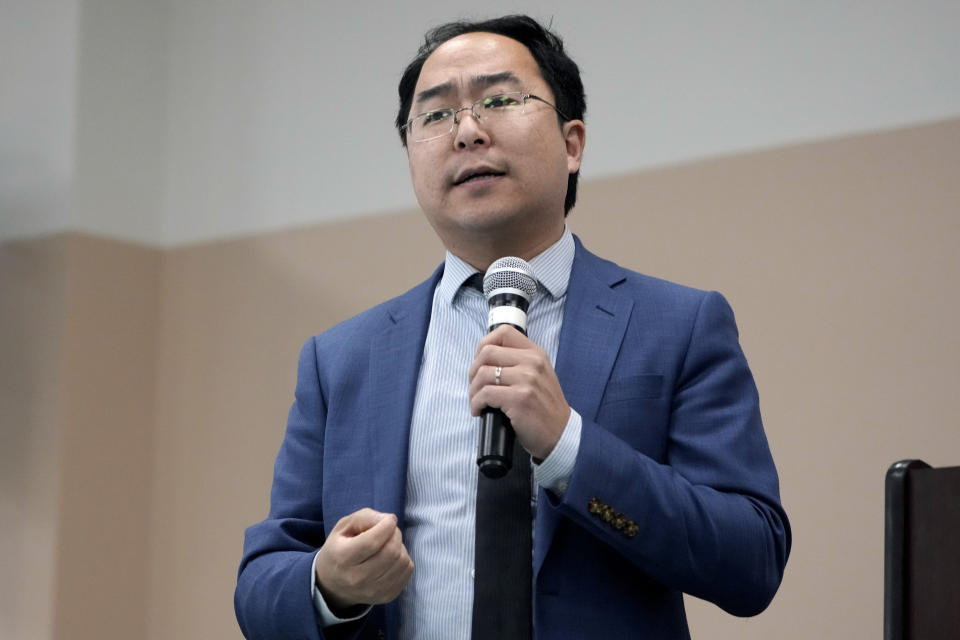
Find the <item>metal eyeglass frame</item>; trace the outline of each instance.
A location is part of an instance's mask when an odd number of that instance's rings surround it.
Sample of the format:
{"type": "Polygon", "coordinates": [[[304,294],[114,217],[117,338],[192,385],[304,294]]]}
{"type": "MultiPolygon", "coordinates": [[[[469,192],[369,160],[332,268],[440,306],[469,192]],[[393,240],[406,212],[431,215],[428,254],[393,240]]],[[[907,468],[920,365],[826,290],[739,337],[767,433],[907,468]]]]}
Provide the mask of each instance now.
{"type": "Polygon", "coordinates": [[[551,107],[566,121],[571,120],[552,103],[536,95],[520,91],[516,92],[506,92],[484,97],[465,107],[437,109],[429,111],[416,115],[399,128],[402,133],[405,129],[408,135],[414,122],[426,118],[427,116],[443,114],[443,118],[451,120],[449,129],[437,135],[427,138],[412,140],[416,142],[426,142],[444,137],[452,133],[460,122],[459,113],[468,109],[477,121],[483,123],[484,121],[477,109],[495,99],[506,96],[519,96],[522,115],[527,99],[534,99],[551,107]]]}

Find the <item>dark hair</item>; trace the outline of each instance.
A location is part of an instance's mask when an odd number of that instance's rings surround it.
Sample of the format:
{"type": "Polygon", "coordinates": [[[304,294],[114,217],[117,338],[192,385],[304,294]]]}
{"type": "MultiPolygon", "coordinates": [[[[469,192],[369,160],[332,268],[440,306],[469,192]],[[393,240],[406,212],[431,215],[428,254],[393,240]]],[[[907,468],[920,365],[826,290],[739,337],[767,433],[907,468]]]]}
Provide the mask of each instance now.
{"type": "MultiPolygon", "coordinates": [[[[586,108],[584,90],[577,65],[564,51],[562,39],[527,15],[509,15],[502,17],[480,21],[457,21],[441,25],[428,31],[416,56],[405,69],[398,85],[399,109],[396,121],[402,144],[406,147],[406,136],[401,127],[406,123],[413,99],[414,91],[424,62],[442,43],[461,35],[477,32],[493,33],[514,39],[527,47],[538,66],[541,75],[553,93],[557,109],[572,120],[583,120],[586,108]]],[[[575,203],[579,171],[569,175],[565,204],[565,214],[569,213],[575,203]]],[[[557,115],[561,123],[565,121],[563,116],[557,115]]]]}

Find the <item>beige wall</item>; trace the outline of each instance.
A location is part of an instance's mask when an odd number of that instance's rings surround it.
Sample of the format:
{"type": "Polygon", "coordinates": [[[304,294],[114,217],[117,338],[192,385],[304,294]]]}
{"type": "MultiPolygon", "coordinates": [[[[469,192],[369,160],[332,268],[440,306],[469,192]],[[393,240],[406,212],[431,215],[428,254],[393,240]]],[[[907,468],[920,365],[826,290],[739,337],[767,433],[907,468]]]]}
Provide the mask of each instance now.
{"type": "MultiPolygon", "coordinates": [[[[85,237],[71,236],[2,246],[3,448],[1,452],[4,515],[0,531],[25,553],[2,550],[26,592],[0,593],[0,636],[15,638],[239,638],[230,601],[244,528],[266,513],[271,469],[292,395],[297,353],[304,338],[421,280],[442,258],[441,248],[418,212],[398,214],[161,252],[85,237]],[[121,608],[128,616],[117,626],[114,615],[121,608]]],[[[960,384],[960,340],[957,336],[960,220],[960,119],[934,125],[773,150],[584,183],[570,225],[590,249],[640,271],[727,294],[737,312],[742,341],[758,382],[767,432],[781,475],[782,495],[794,528],[794,548],[781,592],[769,610],[753,620],[732,619],[709,604],[690,603],[694,637],[741,638],[879,637],[882,623],[883,475],[888,464],[903,457],[920,457],[937,466],[960,464],[960,437],[952,394],[960,384]]]]}
{"type": "Polygon", "coordinates": [[[53,589],[56,572],[56,542],[58,518],[61,379],[60,357],[65,323],[67,238],[57,237],[39,242],[0,245],[0,576],[0,636],[7,638],[51,638],[54,609],[53,589]]]}
{"type": "Polygon", "coordinates": [[[146,636],[149,534],[146,521],[150,509],[151,445],[155,420],[155,388],[159,255],[156,251],[80,235],[58,237],[0,245],[0,320],[2,435],[0,453],[3,505],[0,523],[4,580],[0,580],[0,637],[13,639],[76,638],[137,638],[146,636]]]}

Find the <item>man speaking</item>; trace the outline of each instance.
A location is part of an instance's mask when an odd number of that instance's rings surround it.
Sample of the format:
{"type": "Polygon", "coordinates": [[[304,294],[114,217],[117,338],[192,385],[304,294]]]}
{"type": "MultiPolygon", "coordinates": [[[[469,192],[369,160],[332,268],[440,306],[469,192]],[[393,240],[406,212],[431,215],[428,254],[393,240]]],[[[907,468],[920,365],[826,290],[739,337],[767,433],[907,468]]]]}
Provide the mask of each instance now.
{"type": "Polygon", "coordinates": [[[723,297],[633,273],[588,252],[566,227],[586,139],[584,93],[578,70],[556,35],[524,15],[451,24],[433,29],[400,80],[397,124],[419,205],[447,250],[442,266],[424,283],[309,340],[301,351],[295,399],[276,464],[268,519],[247,529],[235,598],[239,623],[248,639],[343,637],[417,639],[689,638],[681,594],[709,600],[736,616],[756,615],[768,605],[780,583],[790,547],[790,527],[779,500],[778,477],[761,424],[756,387],[740,347],[733,314],[723,297]],[[477,467],[495,447],[495,471],[477,467]],[[493,443],[481,416],[495,415],[493,443]],[[524,300],[511,311],[494,299],[524,300]],[[498,281],[506,263],[517,280],[498,281]]]}

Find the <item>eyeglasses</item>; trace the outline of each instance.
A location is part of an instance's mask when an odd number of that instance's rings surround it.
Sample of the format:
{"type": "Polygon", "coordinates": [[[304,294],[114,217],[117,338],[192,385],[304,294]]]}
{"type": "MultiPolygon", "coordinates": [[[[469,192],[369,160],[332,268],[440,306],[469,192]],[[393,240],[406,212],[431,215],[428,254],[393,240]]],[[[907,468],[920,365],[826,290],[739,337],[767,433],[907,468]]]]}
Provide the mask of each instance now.
{"type": "Polygon", "coordinates": [[[535,95],[521,92],[508,92],[483,98],[466,107],[439,109],[419,114],[400,127],[400,132],[405,131],[412,142],[424,142],[443,137],[453,132],[456,126],[460,122],[459,113],[468,109],[477,121],[487,125],[503,120],[508,120],[523,114],[528,100],[536,100],[553,108],[565,121],[570,119],[551,103],[535,95]]]}

